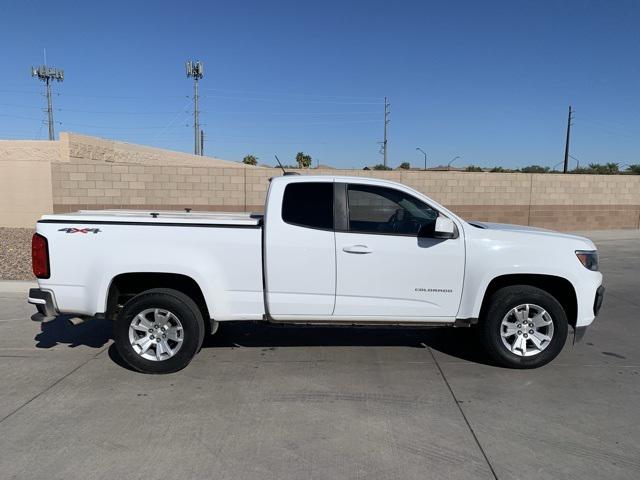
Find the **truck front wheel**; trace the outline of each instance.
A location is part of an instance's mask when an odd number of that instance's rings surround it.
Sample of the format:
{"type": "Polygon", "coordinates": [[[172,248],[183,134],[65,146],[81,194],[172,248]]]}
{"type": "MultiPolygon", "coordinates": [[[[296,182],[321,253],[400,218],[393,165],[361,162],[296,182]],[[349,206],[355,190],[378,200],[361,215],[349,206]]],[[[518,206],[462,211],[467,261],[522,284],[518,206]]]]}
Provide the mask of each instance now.
{"type": "Polygon", "coordinates": [[[512,368],[537,368],[550,362],[558,355],[564,346],[568,331],[568,323],[566,314],[562,306],[552,295],[541,289],[526,285],[515,285],[502,288],[494,293],[490,299],[484,317],[481,321],[481,329],[484,346],[493,360],[500,365],[512,368]]]}
{"type": "Polygon", "coordinates": [[[158,374],[175,372],[187,366],[201,347],[205,331],[202,315],[194,301],[186,295],[173,289],[151,289],[137,295],[125,304],[115,322],[114,330],[115,346],[120,356],[127,365],[140,372],[158,374]]]}

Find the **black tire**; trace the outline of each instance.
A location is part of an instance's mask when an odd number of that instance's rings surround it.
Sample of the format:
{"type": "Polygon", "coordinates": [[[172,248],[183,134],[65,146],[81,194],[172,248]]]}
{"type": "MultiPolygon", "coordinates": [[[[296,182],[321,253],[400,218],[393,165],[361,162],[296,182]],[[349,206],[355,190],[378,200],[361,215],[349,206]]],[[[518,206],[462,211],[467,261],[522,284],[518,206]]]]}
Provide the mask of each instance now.
{"type": "Polygon", "coordinates": [[[205,333],[205,328],[201,312],[195,302],[188,296],[178,291],[171,289],[158,288],[145,291],[137,295],[126,303],[115,321],[114,332],[115,346],[122,360],[133,369],[143,373],[156,374],[172,373],[181,370],[189,364],[202,345],[205,333]],[[180,348],[172,357],[157,361],[146,359],[135,351],[129,339],[129,328],[134,317],[144,310],[156,308],[164,309],[169,311],[178,318],[182,326],[183,338],[180,348]]]}
{"type": "Polygon", "coordinates": [[[561,304],[552,295],[541,289],[526,285],[515,285],[502,288],[495,292],[491,297],[480,324],[481,336],[485,348],[490,357],[499,365],[511,368],[524,369],[540,367],[552,361],[560,352],[565,344],[568,331],[568,323],[566,314],[561,304]],[[549,315],[553,324],[553,335],[547,346],[539,353],[529,356],[524,356],[514,353],[503,344],[501,333],[501,325],[504,317],[514,308],[524,304],[530,304],[542,307],[549,315]]]}

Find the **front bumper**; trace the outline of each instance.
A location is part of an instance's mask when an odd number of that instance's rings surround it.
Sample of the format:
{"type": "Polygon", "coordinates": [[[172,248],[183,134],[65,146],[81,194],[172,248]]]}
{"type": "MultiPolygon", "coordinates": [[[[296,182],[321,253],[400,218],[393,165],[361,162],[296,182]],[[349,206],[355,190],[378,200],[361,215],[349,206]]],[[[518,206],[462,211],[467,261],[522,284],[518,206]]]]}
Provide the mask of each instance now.
{"type": "MultiPolygon", "coordinates": [[[[604,296],[605,290],[605,286],[601,285],[597,288],[596,292],[593,305],[593,311],[594,317],[597,317],[601,308],[604,296]]],[[[582,326],[574,328],[574,344],[580,342],[583,338],[586,332],[588,326],[582,326]]]]}
{"type": "Polygon", "coordinates": [[[53,318],[59,314],[55,303],[55,299],[52,292],[35,288],[29,289],[28,299],[28,303],[35,305],[40,315],[39,321],[45,321],[53,318]]]}
{"type": "Polygon", "coordinates": [[[605,291],[605,287],[601,284],[597,289],[594,301],[593,310],[594,316],[598,316],[602,304],[605,291]]]}

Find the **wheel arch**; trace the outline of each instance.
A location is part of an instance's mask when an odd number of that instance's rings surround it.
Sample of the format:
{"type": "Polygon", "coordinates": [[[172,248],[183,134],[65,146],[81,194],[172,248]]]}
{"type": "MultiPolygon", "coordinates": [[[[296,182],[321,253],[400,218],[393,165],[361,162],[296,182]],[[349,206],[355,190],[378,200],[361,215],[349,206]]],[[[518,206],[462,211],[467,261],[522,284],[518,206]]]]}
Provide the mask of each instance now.
{"type": "Polygon", "coordinates": [[[483,319],[489,304],[489,300],[494,293],[500,289],[508,286],[519,285],[526,285],[536,287],[547,292],[555,298],[562,306],[567,316],[568,323],[575,329],[576,325],[578,312],[577,299],[575,288],[571,282],[565,278],[557,276],[544,274],[508,274],[495,277],[489,283],[484,294],[481,306],[479,318],[483,319]]]}
{"type": "Polygon", "coordinates": [[[161,272],[128,272],[119,274],[113,277],[109,285],[106,298],[105,313],[106,318],[114,319],[123,305],[137,294],[155,288],[170,288],[189,296],[196,304],[200,310],[205,321],[209,323],[209,328],[212,321],[202,289],[196,280],[187,275],[177,273],[161,272]]]}

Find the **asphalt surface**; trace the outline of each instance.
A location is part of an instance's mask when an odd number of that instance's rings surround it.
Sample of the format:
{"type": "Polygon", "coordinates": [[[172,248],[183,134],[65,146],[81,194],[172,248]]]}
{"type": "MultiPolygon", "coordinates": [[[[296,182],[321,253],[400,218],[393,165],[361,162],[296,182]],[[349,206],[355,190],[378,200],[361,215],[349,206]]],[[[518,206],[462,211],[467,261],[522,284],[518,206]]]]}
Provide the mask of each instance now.
{"type": "Polygon", "coordinates": [[[25,303],[25,284],[0,284],[0,477],[4,479],[134,479],[138,478],[293,479],[604,479],[640,479],[640,274],[640,232],[589,233],[599,246],[607,293],[601,315],[578,346],[568,345],[553,363],[537,370],[519,371],[491,366],[476,345],[473,330],[394,330],[273,327],[248,323],[223,326],[185,371],[166,376],[140,375],[122,367],[112,347],[109,323],[97,320],[72,328],[61,318],[42,325],[29,320],[35,309],[25,303]]]}

